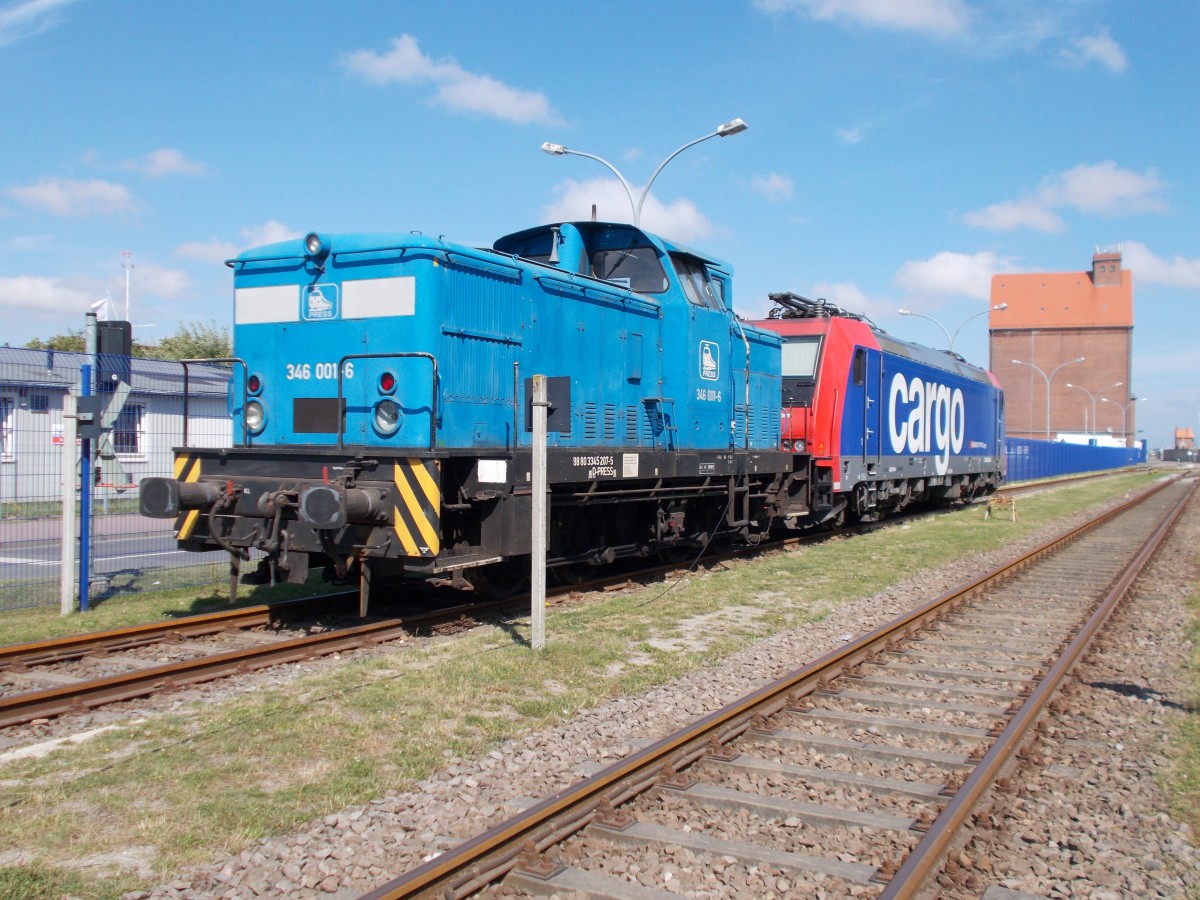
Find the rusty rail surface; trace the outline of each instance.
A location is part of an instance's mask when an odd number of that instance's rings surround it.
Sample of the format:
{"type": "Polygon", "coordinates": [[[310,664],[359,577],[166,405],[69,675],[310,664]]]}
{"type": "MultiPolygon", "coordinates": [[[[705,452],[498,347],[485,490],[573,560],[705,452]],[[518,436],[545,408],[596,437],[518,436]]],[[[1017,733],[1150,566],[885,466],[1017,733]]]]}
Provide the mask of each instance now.
{"type": "MultiPolygon", "coordinates": [[[[544,851],[597,820],[611,819],[616,807],[655,785],[671,785],[681,770],[746,731],[762,728],[763,722],[786,707],[798,706],[801,700],[879,652],[893,648],[939,618],[1174,484],[1177,479],[1160,483],[1131,500],[904,615],[567,788],[364,895],[361,900],[395,900],[414,896],[465,897],[518,868],[534,867],[544,851]]],[[[886,897],[910,897],[918,890],[973,807],[1021,743],[1038,714],[1137,575],[1166,536],[1197,488],[1194,483],[1108,591],[1103,601],[1041,681],[914,850],[893,874],[880,872],[886,897]]]]}

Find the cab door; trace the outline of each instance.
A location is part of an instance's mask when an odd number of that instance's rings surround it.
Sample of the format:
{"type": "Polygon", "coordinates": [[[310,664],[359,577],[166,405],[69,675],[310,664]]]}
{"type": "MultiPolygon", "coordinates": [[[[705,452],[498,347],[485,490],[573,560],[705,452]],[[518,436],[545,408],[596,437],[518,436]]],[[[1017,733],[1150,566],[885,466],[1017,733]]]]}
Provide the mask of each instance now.
{"type": "Polygon", "coordinates": [[[843,428],[843,456],[859,456],[864,464],[878,463],[883,406],[881,402],[882,386],[882,369],[880,352],[856,345],[851,360],[851,368],[845,403],[845,424],[843,428]]]}
{"type": "Polygon", "coordinates": [[[734,405],[736,401],[734,386],[734,361],[732,357],[732,314],[726,309],[704,265],[698,260],[683,256],[673,256],[672,260],[688,302],[688,357],[691,370],[688,380],[687,415],[686,422],[692,434],[680,437],[684,447],[712,449],[726,449],[734,445],[734,405]]]}

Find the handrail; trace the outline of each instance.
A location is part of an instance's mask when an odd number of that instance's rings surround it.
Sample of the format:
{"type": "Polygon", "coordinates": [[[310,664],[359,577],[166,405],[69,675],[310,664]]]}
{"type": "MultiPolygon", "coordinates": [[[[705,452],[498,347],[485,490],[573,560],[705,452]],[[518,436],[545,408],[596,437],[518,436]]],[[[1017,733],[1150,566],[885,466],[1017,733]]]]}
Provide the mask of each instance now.
{"type": "Polygon", "coordinates": [[[429,450],[433,451],[436,444],[436,424],[439,388],[439,380],[437,360],[432,354],[425,352],[394,352],[386,353],[347,354],[339,360],[337,368],[338,440],[338,450],[344,449],[345,410],[343,389],[344,367],[348,361],[362,359],[405,358],[424,358],[430,361],[432,368],[432,394],[430,408],[430,429],[429,450]]]}
{"type": "Polygon", "coordinates": [[[224,358],[196,359],[186,359],[178,361],[183,367],[183,448],[188,447],[188,430],[189,374],[189,364],[213,364],[222,363],[241,364],[246,376],[243,380],[242,400],[243,420],[243,445],[249,446],[250,440],[249,430],[245,427],[244,414],[248,396],[248,380],[249,376],[248,365],[244,360],[238,357],[226,357],[224,358]]]}

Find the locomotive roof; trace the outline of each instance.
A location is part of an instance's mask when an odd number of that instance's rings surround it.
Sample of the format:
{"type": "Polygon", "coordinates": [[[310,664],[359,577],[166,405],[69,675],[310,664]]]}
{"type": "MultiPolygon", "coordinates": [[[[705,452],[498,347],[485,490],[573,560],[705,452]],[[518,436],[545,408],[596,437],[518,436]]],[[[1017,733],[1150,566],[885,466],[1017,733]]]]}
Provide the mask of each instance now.
{"type": "Polygon", "coordinates": [[[989,380],[986,370],[968,362],[960,355],[952,351],[937,349],[895,338],[863,315],[844,310],[824,299],[813,300],[790,292],[770,293],[769,298],[776,304],[767,318],[777,320],[825,320],[829,322],[858,322],[869,329],[885,352],[957,374],[964,377],[984,381],[989,380]]]}
{"type": "Polygon", "coordinates": [[[733,273],[733,267],[725,261],[663,237],[628,223],[593,221],[587,220],[549,223],[526,229],[506,235],[496,240],[493,246],[497,251],[512,253],[510,248],[526,241],[532,237],[544,234],[555,228],[560,228],[564,225],[571,225],[584,234],[595,235],[608,231],[614,234],[624,232],[643,236],[648,244],[655,246],[667,255],[672,253],[688,255],[701,260],[706,264],[727,273],[733,273]]]}

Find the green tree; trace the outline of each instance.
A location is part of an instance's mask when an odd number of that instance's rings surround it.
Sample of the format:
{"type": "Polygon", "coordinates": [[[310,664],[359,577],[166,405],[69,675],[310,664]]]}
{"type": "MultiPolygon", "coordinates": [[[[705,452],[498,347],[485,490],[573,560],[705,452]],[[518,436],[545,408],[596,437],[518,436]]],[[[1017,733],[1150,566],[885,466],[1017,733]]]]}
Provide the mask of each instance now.
{"type": "MultiPolygon", "coordinates": [[[[229,330],[213,321],[207,325],[201,323],[181,324],[176,332],[165,338],[157,345],[144,344],[136,340],[132,341],[132,355],[139,358],[173,360],[186,359],[210,359],[231,357],[232,351],[229,330]]],[[[25,344],[25,348],[68,352],[85,352],[85,338],[83,330],[79,329],[52,336],[46,339],[34,338],[25,344]]]]}
{"type": "Polygon", "coordinates": [[[149,348],[153,358],[173,360],[186,359],[204,359],[227,358],[232,356],[232,348],[228,329],[212,321],[207,325],[197,322],[189,324],[181,324],[175,333],[165,338],[154,348],[149,348]]]}
{"type": "Polygon", "coordinates": [[[83,330],[81,329],[53,336],[47,339],[35,338],[26,343],[23,347],[40,350],[50,350],[66,352],[83,352],[85,348],[85,340],[83,330]]]}

